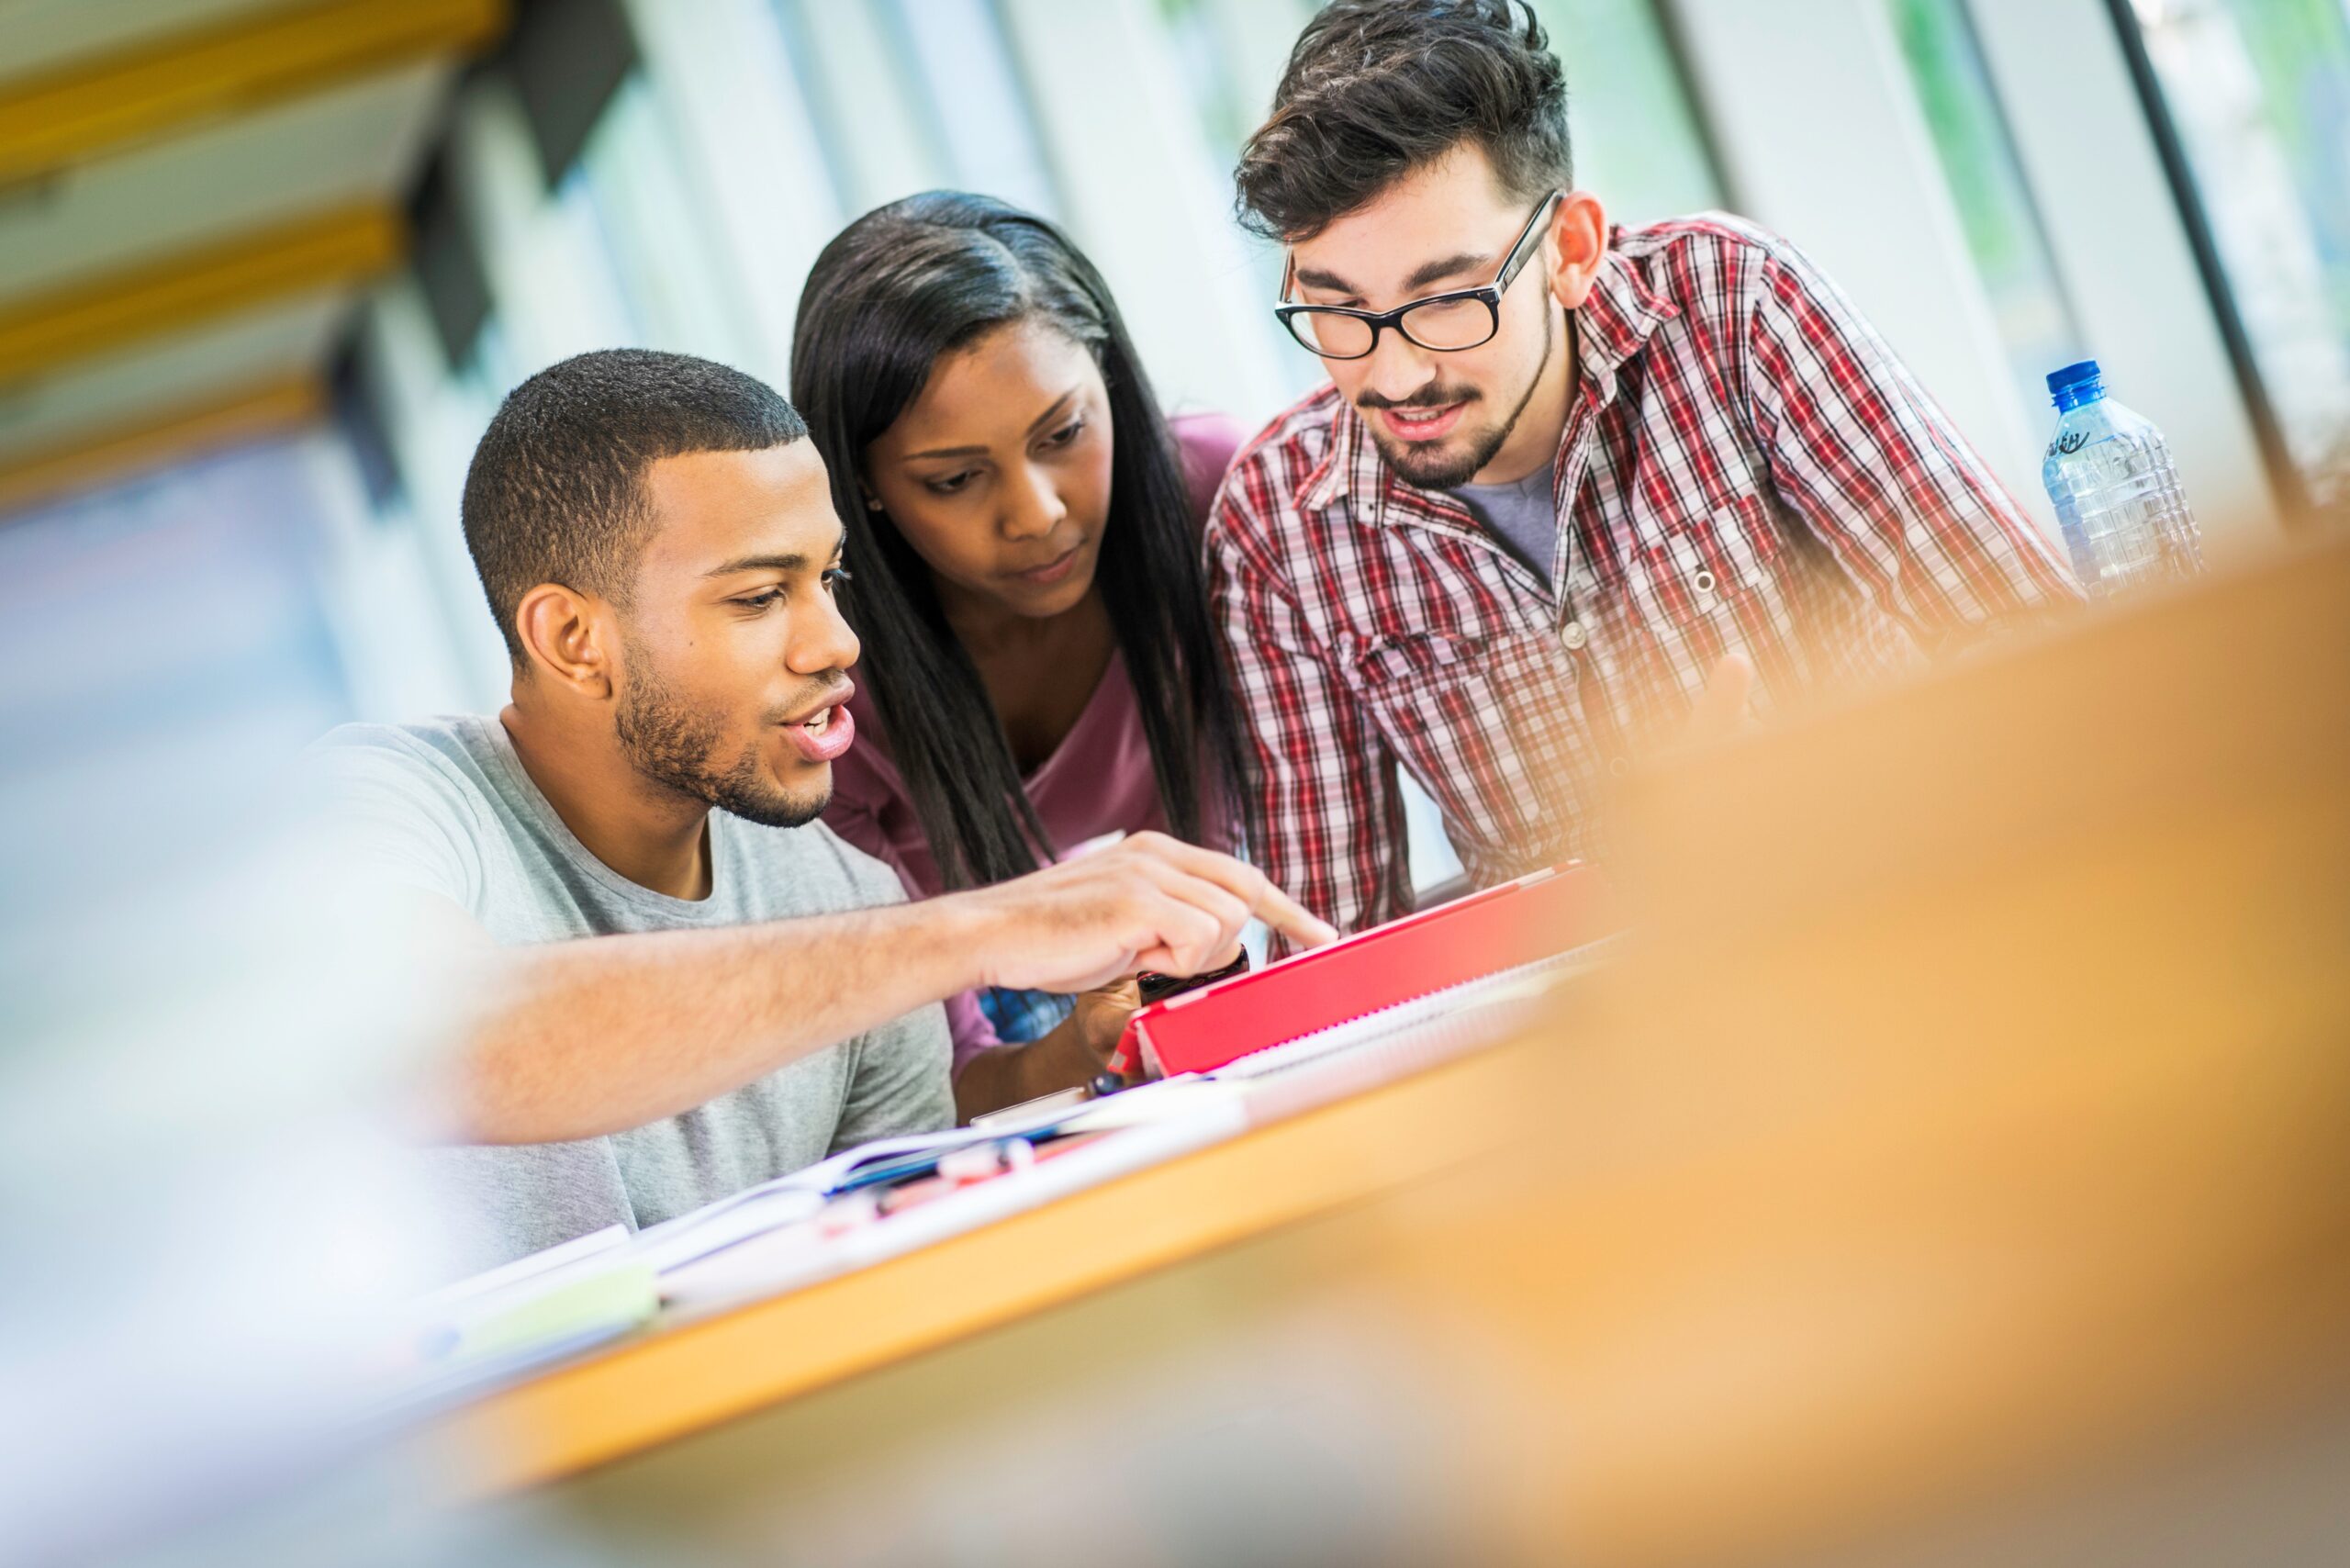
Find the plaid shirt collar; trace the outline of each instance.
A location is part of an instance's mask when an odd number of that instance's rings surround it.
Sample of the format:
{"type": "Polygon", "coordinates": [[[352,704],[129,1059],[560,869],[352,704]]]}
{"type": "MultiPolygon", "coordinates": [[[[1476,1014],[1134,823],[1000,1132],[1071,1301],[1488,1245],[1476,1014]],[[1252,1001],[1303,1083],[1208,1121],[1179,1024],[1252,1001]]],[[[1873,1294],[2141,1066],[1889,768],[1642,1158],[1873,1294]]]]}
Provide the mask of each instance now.
{"type": "MultiPolygon", "coordinates": [[[[1681,305],[1653,291],[1643,275],[1612,244],[1623,232],[1617,229],[1586,303],[1574,313],[1572,326],[1580,381],[1594,389],[1599,409],[1614,401],[1621,366],[1641,352],[1660,325],[1683,314],[1681,305]]],[[[1375,527],[1388,524],[1390,498],[1404,501],[1393,515],[1398,521],[1429,521],[1432,509],[1427,494],[1394,474],[1370,436],[1363,419],[1347,398],[1337,399],[1329,445],[1324,458],[1299,489],[1298,504],[1303,510],[1319,512],[1334,507],[1343,497],[1371,498],[1361,520],[1375,527]]]]}

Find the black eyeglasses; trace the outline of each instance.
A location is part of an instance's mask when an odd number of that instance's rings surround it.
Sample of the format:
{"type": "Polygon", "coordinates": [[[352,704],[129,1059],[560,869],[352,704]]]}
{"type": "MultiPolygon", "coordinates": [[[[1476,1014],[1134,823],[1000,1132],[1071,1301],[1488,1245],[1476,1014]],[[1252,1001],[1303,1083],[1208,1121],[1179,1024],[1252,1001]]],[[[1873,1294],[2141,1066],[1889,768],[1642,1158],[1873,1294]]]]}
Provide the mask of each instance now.
{"type": "MultiPolygon", "coordinates": [[[[1418,347],[1436,352],[1457,352],[1481,346],[1497,334],[1501,299],[1533,253],[1543,225],[1563,193],[1552,192],[1536,208],[1490,285],[1427,297],[1382,313],[1353,308],[1287,303],[1277,306],[1275,315],[1300,345],[1326,359],[1350,360],[1369,356],[1375,349],[1381,330],[1392,328],[1418,347]]],[[[1286,301],[1295,272],[1293,253],[1281,287],[1286,301]]]]}

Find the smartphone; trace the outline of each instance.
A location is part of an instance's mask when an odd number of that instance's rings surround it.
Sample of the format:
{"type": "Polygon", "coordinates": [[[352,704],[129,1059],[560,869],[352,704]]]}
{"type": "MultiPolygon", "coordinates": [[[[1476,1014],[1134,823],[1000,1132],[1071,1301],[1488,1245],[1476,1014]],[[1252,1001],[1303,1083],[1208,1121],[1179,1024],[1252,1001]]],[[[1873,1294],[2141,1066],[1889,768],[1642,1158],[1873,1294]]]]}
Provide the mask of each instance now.
{"type": "Polygon", "coordinates": [[[1212,971],[1188,977],[1172,976],[1154,971],[1144,971],[1137,976],[1140,1002],[1147,1005],[1217,982],[1248,970],[1250,965],[1245,948],[1230,964],[1212,971]]]}

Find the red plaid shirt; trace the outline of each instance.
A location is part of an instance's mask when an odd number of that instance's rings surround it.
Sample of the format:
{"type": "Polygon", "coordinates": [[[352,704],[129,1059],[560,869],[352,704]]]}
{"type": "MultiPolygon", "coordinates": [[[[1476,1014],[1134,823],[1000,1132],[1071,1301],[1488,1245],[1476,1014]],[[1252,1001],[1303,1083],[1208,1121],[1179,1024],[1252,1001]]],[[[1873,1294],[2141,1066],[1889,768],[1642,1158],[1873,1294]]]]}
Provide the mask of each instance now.
{"type": "Polygon", "coordinates": [[[1416,488],[1392,473],[1351,406],[1326,386],[1278,419],[1237,456],[1210,519],[1205,547],[1211,591],[1250,732],[1262,827],[1254,857],[1273,880],[1344,931],[1375,924],[1411,909],[1398,763],[1434,798],[1468,873],[1479,886],[1595,848],[1591,806],[1606,776],[1626,772],[1642,732],[1676,729],[1723,654],[1741,651],[1755,668],[1757,713],[1805,685],[1903,667],[1997,622],[2079,596],[2059,558],[1941,411],[1835,286],[1787,243],[1736,220],[1715,216],[1618,231],[1593,296],[1574,316],[1580,374],[1555,471],[1559,543],[1547,585],[1485,532],[1454,496],[1416,488]]]}

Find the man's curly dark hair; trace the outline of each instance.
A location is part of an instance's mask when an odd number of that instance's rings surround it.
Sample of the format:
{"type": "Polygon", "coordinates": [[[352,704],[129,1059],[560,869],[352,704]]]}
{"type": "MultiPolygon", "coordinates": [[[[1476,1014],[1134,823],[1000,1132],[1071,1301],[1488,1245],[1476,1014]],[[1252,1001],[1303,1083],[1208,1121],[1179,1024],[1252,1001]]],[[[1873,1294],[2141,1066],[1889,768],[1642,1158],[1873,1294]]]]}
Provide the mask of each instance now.
{"type": "Polygon", "coordinates": [[[1236,174],[1240,220],[1259,235],[1288,241],[1308,238],[1370,202],[1395,181],[1468,141],[1482,147],[1505,187],[1527,201],[1572,183],[1572,164],[1564,73],[1531,8],[1518,0],[1333,0],[1306,26],[1292,52],[1266,122],[1248,140],[1236,174]]]}

